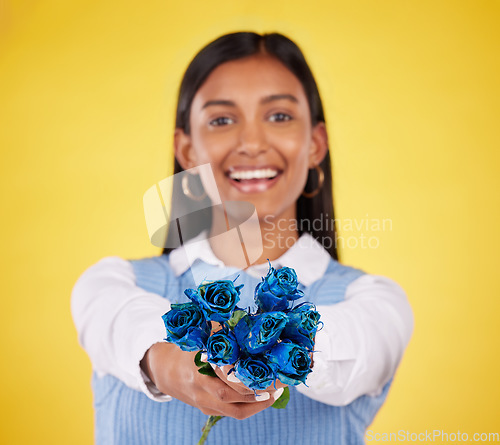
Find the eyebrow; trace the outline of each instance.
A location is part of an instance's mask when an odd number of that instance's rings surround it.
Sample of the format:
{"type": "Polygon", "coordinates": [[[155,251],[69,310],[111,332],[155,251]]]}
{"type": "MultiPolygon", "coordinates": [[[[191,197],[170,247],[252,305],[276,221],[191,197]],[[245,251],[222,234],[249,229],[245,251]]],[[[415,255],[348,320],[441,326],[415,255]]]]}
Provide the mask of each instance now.
{"type": "MultiPolygon", "coordinates": [[[[291,102],[298,103],[298,99],[294,96],[290,94],[276,94],[274,95],[267,96],[261,99],[260,104],[263,105],[273,101],[280,100],[290,100],[291,102]]],[[[235,102],[228,100],[224,100],[210,100],[205,103],[202,107],[203,109],[209,106],[217,105],[236,106],[235,102]]]]}

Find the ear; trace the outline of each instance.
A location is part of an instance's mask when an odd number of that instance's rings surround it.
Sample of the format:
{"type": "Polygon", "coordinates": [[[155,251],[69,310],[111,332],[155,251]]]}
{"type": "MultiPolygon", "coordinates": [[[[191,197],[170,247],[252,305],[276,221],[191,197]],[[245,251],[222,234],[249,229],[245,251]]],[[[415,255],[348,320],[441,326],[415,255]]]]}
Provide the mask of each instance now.
{"type": "Polygon", "coordinates": [[[185,133],[183,129],[176,128],[174,132],[174,153],[177,160],[184,170],[192,169],[198,165],[196,155],[192,146],[192,142],[191,137],[185,133]]]}
{"type": "Polygon", "coordinates": [[[311,144],[309,152],[309,168],[312,168],[322,162],[328,151],[328,137],[325,122],[319,122],[312,130],[312,135],[311,144]]]}

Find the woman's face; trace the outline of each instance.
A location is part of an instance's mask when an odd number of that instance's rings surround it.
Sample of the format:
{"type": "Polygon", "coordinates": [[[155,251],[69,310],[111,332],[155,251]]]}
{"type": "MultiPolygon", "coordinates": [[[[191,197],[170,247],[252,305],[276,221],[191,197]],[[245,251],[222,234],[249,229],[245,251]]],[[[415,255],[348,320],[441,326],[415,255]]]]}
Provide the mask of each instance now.
{"type": "Polygon", "coordinates": [[[176,130],[176,155],[184,169],[210,163],[221,199],[251,202],[256,208],[260,220],[267,216],[295,218],[295,203],[303,190],[307,179],[308,169],[321,162],[327,150],[326,131],[322,123],[312,128],[308,101],[300,81],[278,60],[266,55],[259,54],[219,65],[209,76],[194,97],[190,113],[191,134],[187,136],[180,130],[176,130]]]}

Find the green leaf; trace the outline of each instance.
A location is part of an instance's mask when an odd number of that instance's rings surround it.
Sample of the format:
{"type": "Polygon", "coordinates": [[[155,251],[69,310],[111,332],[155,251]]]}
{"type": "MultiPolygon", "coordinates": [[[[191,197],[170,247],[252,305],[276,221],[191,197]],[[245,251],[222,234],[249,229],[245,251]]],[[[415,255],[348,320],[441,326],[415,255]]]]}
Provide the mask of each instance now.
{"type": "Polygon", "coordinates": [[[195,356],[194,361],[196,366],[198,366],[198,372],[204,375],[207,375],[213,377],[217,377],[217,376],[212,367],[209,363],[205,362],[204,363],[201,359],[202,352],[198,350],[198,352],[195,356]]]}
{"type": "Polygon", "coordinates": [[[247,314],[246,311],[240,310],[235,310],[230,318],[227,323],[230,328],[233,329],[242,318],[247,314]]]}
{"type": "Polygon", "coordinates": [[[205,365],[206,363],[201,360],[202,353],[203,352],[199,351],[198,352],[195,356],[194,361],[196,366],[200,367],[205,365]]]}
{"type": "Polygon", "coordinates": [[[213,377],[217,377],[217,374],[216,374],[211,366],[207,364],[207,366],[201,367],[198,370],[198,372],[204,375],[210,376],[213,377]]]}
{"type": "Polygon", "coordinates": [[[284,409],[287,405],[289,401],[290,397],[289,387],[285,387],[283,392],[281,396],[275,402],[272,406],[273,408],[280,409],[284,409]]]}

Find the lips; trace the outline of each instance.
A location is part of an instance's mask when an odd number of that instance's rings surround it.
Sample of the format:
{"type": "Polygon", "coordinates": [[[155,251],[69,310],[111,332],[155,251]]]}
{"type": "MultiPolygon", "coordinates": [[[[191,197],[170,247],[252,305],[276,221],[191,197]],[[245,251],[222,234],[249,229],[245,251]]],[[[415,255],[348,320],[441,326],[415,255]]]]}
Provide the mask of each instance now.
{"type": "Polygon", "coordinates": [[[226,176],[231,184],[242,193],[257,193],[265,191],[272,187],[278,181],[284,171],[276,166],[272,165],[246,166],[233,166],[226,172],[226,176]],[[276,175],[273,177],[269,176],[276,175]]]}

